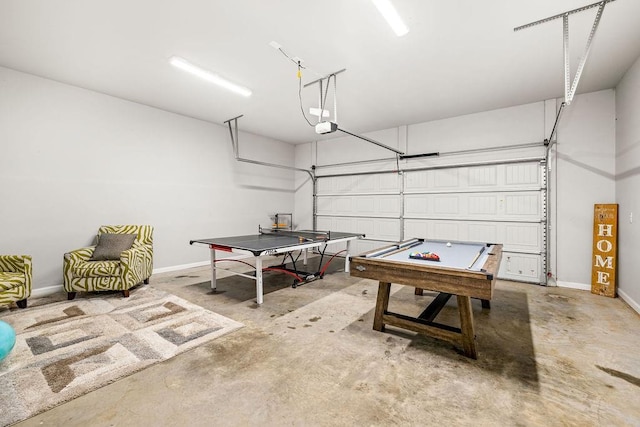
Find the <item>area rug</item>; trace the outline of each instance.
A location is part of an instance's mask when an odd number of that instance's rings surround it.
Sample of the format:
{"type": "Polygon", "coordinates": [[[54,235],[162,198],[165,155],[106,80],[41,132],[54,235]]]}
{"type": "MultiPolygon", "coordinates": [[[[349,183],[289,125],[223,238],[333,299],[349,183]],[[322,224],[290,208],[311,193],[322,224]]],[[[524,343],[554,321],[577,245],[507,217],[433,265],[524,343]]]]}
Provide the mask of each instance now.
{"type": "Polygon", "coordinates": [[[215,339],[244,325],[152,287],[146,286],[133,290],[129,298],[122,298],[121,294],[92,295],[88,297],[78,296],[76,300],[59,302],[5,312],[0,318],[15,329],[17,336],[14,349],[0,364],[0,425],[5,426],[27,418],[145,368],[215,339]]]}

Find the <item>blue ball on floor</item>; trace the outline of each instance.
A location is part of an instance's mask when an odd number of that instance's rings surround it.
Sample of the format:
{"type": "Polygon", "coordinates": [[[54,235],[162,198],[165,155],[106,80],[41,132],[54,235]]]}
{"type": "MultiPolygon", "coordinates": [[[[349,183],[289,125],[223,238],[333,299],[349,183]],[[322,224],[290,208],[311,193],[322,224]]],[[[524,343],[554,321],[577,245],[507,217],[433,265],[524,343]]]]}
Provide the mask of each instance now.
{"type": "Polygon", "coordinates": [[[16,340],[16,335],[14,330],[9,324],[5,322],[0,320],[0,362],[4,360],[14,347],[16,340]]]}

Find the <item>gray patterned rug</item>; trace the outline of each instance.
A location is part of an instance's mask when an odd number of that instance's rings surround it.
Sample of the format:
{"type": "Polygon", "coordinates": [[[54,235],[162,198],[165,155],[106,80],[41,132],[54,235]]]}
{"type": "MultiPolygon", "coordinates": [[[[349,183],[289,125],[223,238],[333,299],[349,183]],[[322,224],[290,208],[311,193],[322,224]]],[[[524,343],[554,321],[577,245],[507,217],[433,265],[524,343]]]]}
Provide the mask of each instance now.
{"type": "Polygon", "coordinates": [[[4,426],[27,418],[159,362],[167,359],[242,327],[242,324],[149,286],[134,289],[129,298],[123,298],[118,294],[93,295],[85,298],[81,296],[72,301],[66,301],[2,312],[0,318],[15,329],[17,337],[14,349],[0,364],[0,425],[4,426]]]}

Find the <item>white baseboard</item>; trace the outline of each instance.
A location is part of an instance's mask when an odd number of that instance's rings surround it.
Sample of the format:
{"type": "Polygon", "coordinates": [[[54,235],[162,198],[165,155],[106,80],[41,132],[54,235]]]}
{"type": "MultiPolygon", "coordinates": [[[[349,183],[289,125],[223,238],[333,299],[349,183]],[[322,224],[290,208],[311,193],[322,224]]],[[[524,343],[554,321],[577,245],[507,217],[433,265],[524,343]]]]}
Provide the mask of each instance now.
{"type": "Polygon", "coordinates": [[[63,284],[58,284],[60,285],[54,285],[42,288],[36,288],[32,289],[31,296],[32,297],[44,297],[60,292],[64,290],[63,284]]]}
{"type": "Polygon", "coordinates": [[[640,314],[640,304],[632,299],[628,294],[623,291],[619,289],[617,291],[619,297],[623,300],[633,309],[639,314],[640,314]]]}
{"type": "Polygon", "coordinates": [[[203,261],[201,262],[192,263],[188,264],[178,265],[167,267],[153,269],[153,274],[158,274],[168,272],[198,267],[206,266],[210,265],[210,261],[203,261]]]}
{"type": "Polygon", "coordinates": [[[576,289],[589,291],[591,290],[591,286],[592,285],[575,282],[571,282],[558,280],[556,283],[558,287],[562,287],[576,289]]]}

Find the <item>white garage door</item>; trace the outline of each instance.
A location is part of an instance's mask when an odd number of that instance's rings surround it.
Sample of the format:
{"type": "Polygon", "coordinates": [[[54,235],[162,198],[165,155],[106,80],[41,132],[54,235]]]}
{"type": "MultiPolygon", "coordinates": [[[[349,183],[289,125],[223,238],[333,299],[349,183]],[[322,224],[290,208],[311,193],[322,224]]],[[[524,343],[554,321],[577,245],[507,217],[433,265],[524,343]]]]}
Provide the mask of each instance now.
{"type": "Polygon", "coordinates": [[[401,215],[403,207],[403,201],[401,196],[402,176],[397,173],[369,173],[340,176],[320,177],[317,181],[316,214],[316,227],[320,230],[330,230],[365,233],[367,239],[354,242],[352,253],[361,253],[401,239],[401,215]]]}
{"type": "Polygon", "coordinates": [[[546,241],[545,167],[541,161],[527,161],[468,166],[452,166],[407,170],[402,173],[374,173],[341,175],[318,177],[316,195],[316,227],[323,230],[354,231],[365,233],[368,238],[355,244],[354,252],[363,252],[391,242],[413,237],[437,239],[503,243],[504,247],[499,278],[544,284],[546,241]]]}

